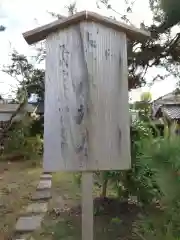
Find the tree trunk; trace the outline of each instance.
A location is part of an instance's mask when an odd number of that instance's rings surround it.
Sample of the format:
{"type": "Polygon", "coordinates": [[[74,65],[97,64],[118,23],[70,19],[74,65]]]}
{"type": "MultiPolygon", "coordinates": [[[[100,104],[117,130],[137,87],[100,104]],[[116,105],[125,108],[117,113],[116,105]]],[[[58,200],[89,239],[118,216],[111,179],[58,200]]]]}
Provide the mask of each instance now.
{"type": "Polygon", "coordinates": [[[104,198],[106,198],[107,192],[108,179],[106,179],[103,181],[102,190],[101,197],[104,198]]]}

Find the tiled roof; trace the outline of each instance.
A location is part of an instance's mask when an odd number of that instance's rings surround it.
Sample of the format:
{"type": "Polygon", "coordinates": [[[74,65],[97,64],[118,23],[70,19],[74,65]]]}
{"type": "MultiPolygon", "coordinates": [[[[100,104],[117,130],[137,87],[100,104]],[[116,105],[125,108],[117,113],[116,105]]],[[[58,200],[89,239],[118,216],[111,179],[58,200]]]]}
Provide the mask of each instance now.
{"type": "Polygon", "coordinates": [[[166,105],[162,107],[162,110],[166,116],[170,118],[171,119],[180,119],[180,105],[166,105]]]}
{"type": "MultiPolygon", "coordinates": [[[[173,105],[172,109],[173,108],[174,110],[174,105],[179,105],[180,107],[180,95],[179,91],[177,94],[177,88],[176,90],[161,97],[157,99],[152,102],[152,113],[153,117],[156,117],[156,115],[160,108],[162,111],[163,107],[161,106],[173,105]]],[[[169,110],[169,107],[168,108],[169,110]]]]}
{"type": "MultiPolygon", "coordinates": [[[[16,111],[18,109],[19,105],[20,104],[14,104],[4,103],[0,103],[0,113],[6,113],[4,112],[8,113],[12,113],[16,111]]],[[[26,108],[26,112],[27,110],[30,114],[31,113],[34,111],[35,107],[31,104],[27,104],[25,108],[26,108]]]]}
{"type": "Polygon", "coordinates": [[[18,109],[19,105],[20,104],[13,104],[1,103],[0,106],[0,112],[14,112],[18,109]]]}

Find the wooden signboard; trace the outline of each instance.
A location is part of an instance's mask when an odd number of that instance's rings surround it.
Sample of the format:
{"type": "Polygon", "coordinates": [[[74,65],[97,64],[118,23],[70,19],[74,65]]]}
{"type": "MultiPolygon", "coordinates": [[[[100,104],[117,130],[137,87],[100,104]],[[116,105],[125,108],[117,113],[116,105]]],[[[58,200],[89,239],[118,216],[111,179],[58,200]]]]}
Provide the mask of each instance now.
{"type": "Polygon", "coordinates": [[[43,166],[45,172],[68,171],[86,171],[126,169],[130,168],[130,136],[129,129],[130,121],[129,117],[128,96],[127,63],[127,55],[126,36],[142,38],[148,34],[141,31],[91,12],[82,12],[70,17],[50,24],[31,31],[24,34],[25,39],[30,43],[46,38],[46,66],[45,89],[44,145],[44,159],[43,166]]]}
{"type": "Polygon", "coordinates": [[[126,169],[130,167],[129,111],[128,104],[127,58],[126,53],[126,35],[113,29],[109,29],[105,26],[96,23],[86,22],[83,21],[77,25],[61,30],[47,37],[46,46],[47,55],[46,59],[45,102],[44,157],[44,167],[45,171],[87,171],[117,169],[126,169]]]}
{"type": "Polygon", "coordinates": [[[82,209],[82,239],[93,240],[93,225],[92,172],[99,170],[117,170],[130,168],[130,124],[128,99],[127,56],[127,37],[129,38],[142,40],[148,37],[148,33],[91,12],[84,11],[75,15],[62,20],[58,20],[52,23],[25,33],[24,36],[27,42],[31,44],[46,38],[46,66],[45,89],[44,144],[44,156],[43,167],[45,172],[70,171],[80,171],[84,172],[82,179],[82,194],[83,200],[82,209]]]}

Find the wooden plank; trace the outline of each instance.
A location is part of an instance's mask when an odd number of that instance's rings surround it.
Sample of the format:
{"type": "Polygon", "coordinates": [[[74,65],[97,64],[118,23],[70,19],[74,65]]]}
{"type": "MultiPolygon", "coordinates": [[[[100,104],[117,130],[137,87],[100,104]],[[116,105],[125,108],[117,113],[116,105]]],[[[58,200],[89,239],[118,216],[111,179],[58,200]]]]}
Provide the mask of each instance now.
{"type": "Polygon", "coordinates": [[[129,169],[131,160],[130,155],[130,134],[129,136],[130,121],[128,101],[128,82],[127,61],[127,57],[126,53],[127,49],[126,42],[126,35],[96,23],[82,22],[81,25],[81,31],[83,34],[85,54],[87,63],[89,79],[89,97],[90,101],[89,104],[88,139],[89,159],[92,159],[87,164],[87,170],[102,170],[125,169],[129,169]]]}
{"type": "Polygon", "coordinates": [[[144,40],[149,37],[150,37],[150,33],[148,32],[123,23],[117,21],[100,15],[99,14],[87,11],[83,11],[64,19],[57,20],[51,23],[34,29],[27,32],[23,33],[23,36],[27,42],[27,43],[32,44],[36,42],[40,41],[46,38],[51,33],[61,29],[61,30],[70,26],[78,23],[85,20],[88,21],[92,21],[103,24],[107,27],[115,29],[115,30],[125,32],[129,38],[136,39],[140,41],[144,40]]]}
{"type": "Polygon", "coordinates": [[[79,29],[79,27],[73,26],[70,31],[66,29],[59,34],[50,36],[47,40],[46,76],[45,87],[46,88],[45,95],[45,116],[44,147],[44,171],[68,170],[71,171],[83,169],[86,169],[87,156],[86,151],[86,121],[85,117],[87,102],[87,72],[84,60],[84,56],[79,29]]]}
{"type": "Polygon", "coordinates": [[[122,109],[119,112],[119,118],[118,116],[119,122],[119,129],[121,129],[121,159],[123,159],[121,167],[125,169],[127,169],[131,168],[131,149],[130,142],[131,144],[130,137],[130,126],[131,122],[129,109],[129,105],[128,84],[128,76],[127,49],[127,42],[126,35],[122,35],[124,36],[121,39],[121,50],[120,73],[120,86],[119,99],[118,101],[119,105],[118,109],[122,109]]]}
{"type": "Polygon", "coordinates": [[[93,208],[93,173],[89,172],[85,172],[83,173],[82,174],[82,240],[93,240],[93,217],[94,213],[93,208]]]}

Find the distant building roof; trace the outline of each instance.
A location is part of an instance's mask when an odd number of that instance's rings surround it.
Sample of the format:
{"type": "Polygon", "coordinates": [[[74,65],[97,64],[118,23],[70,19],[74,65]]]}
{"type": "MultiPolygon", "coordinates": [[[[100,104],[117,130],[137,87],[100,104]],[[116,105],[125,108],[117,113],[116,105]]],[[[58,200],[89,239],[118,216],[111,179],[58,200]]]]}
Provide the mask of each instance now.
{"type": "MultiPolygon", "coordinates": [[[[12,103],[13,104],[7,103],[0,103],[0,113],[13,113],[18,109],[19,105],[20,104],[12,103]]],[[[36,107],[31,104],[29,104],[25,105],[25,107],[26,111],[30,113],[34,112],[35,108],[36,107]]]]}
{"type": "Polygon", "coordinates": [[[0,106],[0,112],[14,112],[18,109],[19,105],[20,104],[15,104],[1,103],[0,106]]]}
{"type": "Polygon", "coordinates": [[[178,105],[166,105],[162,107],[162,110],[167,117],[171,119],[180,119],[180,104],[178,105]]]}
{"type": "Polygon", "coordinates": [[[173,120],[177,120],[180,119],[180,104],[163,104],[165,105],[161,105],[156,112],[157,113],[153,116],[156,118],[159,118],[163,116],[165,116],[169,119],[173,120]]]}
{"type": "Polygon", "coordinates": [[[169,109],[171,105],[173,109],[174,107],[172,106],[180,106],[180,94],[178,90],[176,88],[176,90],[161,97],[160,97],[152,102],[152,111],[153,117],[156,117],[157,113],[158,113],[160,108],[162,109],[162,107],[167,106],[168,106],[168,110],[169,109]]]}

